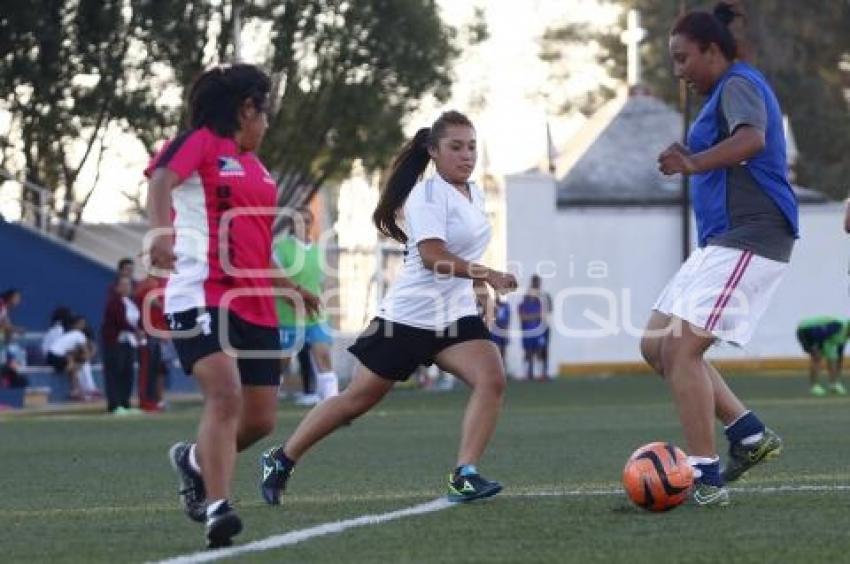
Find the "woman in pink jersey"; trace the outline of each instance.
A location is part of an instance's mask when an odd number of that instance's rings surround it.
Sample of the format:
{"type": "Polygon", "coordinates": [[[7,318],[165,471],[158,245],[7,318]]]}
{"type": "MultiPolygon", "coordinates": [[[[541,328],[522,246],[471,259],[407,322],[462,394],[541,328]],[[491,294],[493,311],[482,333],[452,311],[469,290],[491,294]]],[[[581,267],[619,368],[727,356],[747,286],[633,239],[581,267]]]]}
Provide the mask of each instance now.
{"type": "Polygon", "coordinates": [[[271,261],[272,229],[276,200],[276,183],[255,154],[267,129],[267,102],[270,79],[254,65],[239,64],[208,70],[197,79],[189,95],[190,129],[167,143],[145,170],[150,179],[148,209],[152,229],[148,236],[150,262],[155,274],[168,276],[164,292],[164,310],[182,366],[197,379],[205,399],[196,443],[175,443],[169,454],[172,465],[179,476],[183,506],[189,518],[205,523],[209,547],[227,546],[243,526],[228,501],[236,454],[272,431],[276,415],[280,349],[274,300],[275,286],[285,290],[288,296],[311,311],[318,307],[318,299],[282,278],[271,261]]]}

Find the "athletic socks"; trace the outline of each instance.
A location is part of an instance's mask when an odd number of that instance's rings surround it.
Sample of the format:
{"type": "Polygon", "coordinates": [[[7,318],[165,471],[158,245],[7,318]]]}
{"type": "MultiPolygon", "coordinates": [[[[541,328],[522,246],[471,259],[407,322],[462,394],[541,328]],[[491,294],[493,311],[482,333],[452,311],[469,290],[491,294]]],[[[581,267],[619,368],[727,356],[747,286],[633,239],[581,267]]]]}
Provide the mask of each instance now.
{"type": "Polygon", "coordinates": [[[334,371],[317,373],[316,383],[317,393],[320,399],[323,400],[335,396],[339,394],[339,389],[338,378],[334,371]]]}
{"type": "Polygon", "coordinates": [[[292,468],[295,466],[296,462],[289,458],[285,453],[283,448],[277,448],[272,455],[274,458],[282,464],[284,468],[292,468]]]}
{"type": "Polygon", "coordinates": [[[711,458],[704,457],[688,456],[687,460],[694,470],[694,478],[702,483],[718,487],[722,487],[724,484],[720,471],[720,465],[719,456],[715,456],[711,458]]]}
{"type": "Polygon", "coordinates": [[[464,476],[464,477],[478,474],[478,471],[475,465],[471,464],[466,464],[458,466],[455,470],[455,475],[458,476],[464,476]]]}
{"type": "Polygon", "coordinates": [[[730,443],[734,444],[738,443],[745,446],[754,444],[761,440],[764,434],[765,426],[752,411],[747,411],[725,428],[725,433],[730,443]]]}

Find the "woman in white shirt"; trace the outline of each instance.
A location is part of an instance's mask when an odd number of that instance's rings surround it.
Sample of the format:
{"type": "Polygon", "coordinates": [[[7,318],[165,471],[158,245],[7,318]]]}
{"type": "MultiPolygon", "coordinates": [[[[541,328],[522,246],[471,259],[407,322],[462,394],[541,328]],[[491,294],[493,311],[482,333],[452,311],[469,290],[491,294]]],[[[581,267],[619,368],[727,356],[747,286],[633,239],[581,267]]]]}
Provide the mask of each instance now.
{"type": "Polygon", "coordinates": [[[418,366],[434,364],[463,380],[472,390],[463,421],[461,442],[456,467],[448,479],[448,500],[462,502],[496,495],[503,486],[480,476],[476,466],[491,437],[499,415],[506,380],[497,347],[490,341],[489,330],[478,313],[478,300],[490,301],[488,285],[501,294],[517,289],[516,277],[477,264],[488,243],[492,232],[485,213],[483,192],[469,180],[477,161],[476,132],[469,118],[455,111],[443,113],[431,128],[421,128],[398,156],[373,216],[378,231],[406,245],[403,271],[379,307],[378,315],[349,350],[361,361],[351,383],[341,395],[326,400],[310,411],[284,446],[267,450],[262,457],[263,475],[261,491],[266,502],[276,505],[297,460],[319,440],[376,405],[397,382],[406,380],[418,366]],[[437,173],[424,180],[419,180],[432,159],[437,173]],[[397,214],[402,208],[406,226],[398,226],[397,214]]]}
{"type": "Polygon", "coordinates": [[[46,359],[48,364],[53,367],[55,372],[61,374],[67,374],[70,380],[71,387],[68,397],[75,400],[84,399],[84,395],[80,383],[80,374],[81,368],[89,359],[88,339],[84,332],[86,321],[82,316],[72,316],[68,321],[68,330],[52,339],[48,346],[46,359]]]}
{"type": "Polygon", "coordinates": [[[46,360],[50,347],[54,341],[66,331],[71,321],[72,313],[70,309],[63,306],[55,308],[50,319],[51,325],[45,333],[42,339],[41,350],[46,360]]]}

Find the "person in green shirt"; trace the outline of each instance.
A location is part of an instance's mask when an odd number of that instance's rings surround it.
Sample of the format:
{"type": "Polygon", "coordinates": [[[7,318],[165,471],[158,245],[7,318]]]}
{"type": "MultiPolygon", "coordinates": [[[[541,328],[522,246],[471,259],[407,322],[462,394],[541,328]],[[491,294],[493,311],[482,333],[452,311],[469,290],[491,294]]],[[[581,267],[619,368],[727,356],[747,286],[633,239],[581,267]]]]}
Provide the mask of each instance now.
{"type": "MultiPolygon", "coordinates": [[[[308,394],[301,398],[301,403],[308,405],[338,394],[338,378],[332,367],[331,354],[333,338],[323,312],[311,313],[296,311],[290,302],[281,296],[276,299],[282,349],[291,356],[298,353],[305,345],[309,346],[310,356],[316,375],[316,396],[308,394]]],[[[314,217],[309,208],[303,207],[294,210],[292,233],[277,240],[273,246],[273,256],[278,265],[285,271],[290,280],[298,286],[316,295],[321,295],[324,278],[324,258],[321,248],[311,240],[311,233],[314,217]]]]}
{"type": "Polygon", "coordinates": [[[821,316],[804,319],[797,326],[797,337],[804,351],[810,355],[810,393],[818,397],[826,395],[828,391],[818,382],[822,359],[826,359],[827,371],[829,378],[829,392],[844,396],[847,392],[840,380],[842,366],[844,345],[850,335],[850,320],[843,319],[827,316],[821,316]]]}

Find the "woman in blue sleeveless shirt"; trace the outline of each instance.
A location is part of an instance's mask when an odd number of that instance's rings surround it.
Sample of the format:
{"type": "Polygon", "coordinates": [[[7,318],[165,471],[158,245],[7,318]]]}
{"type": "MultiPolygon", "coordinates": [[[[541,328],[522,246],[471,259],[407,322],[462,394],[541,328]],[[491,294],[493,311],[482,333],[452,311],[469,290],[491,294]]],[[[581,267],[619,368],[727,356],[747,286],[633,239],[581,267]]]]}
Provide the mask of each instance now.
{"type": "Polygon", "coordinates": [[[736,480],[757,463],[779,456],[782,440],[735,396],[716,369],[703,356],[710,346],[719,340],[741,346],[747,343],[786,270],[798,231],[797,202],[787,178],[786,150],[780,105],[764,77],[753,67],[738,60],[735,40],[728,26],[737,16],[728,3],[720,2],[712,13],[695,11],[682,16],[671,31],[670,48],[676,75],[705,98],[704,106],[688,133],[687,147],[676,143],[659,155],[658,162],[662,174],[690,174],[699,245],[663,291],[655,305],[640,345],[645,360],[668,381],[679,415],[695,475],[694,500],[700,505],[726,505],[730,497],[724,483],[736,480]],[[714,417],[723,422],[730,445],[728,461],[721,472],[714,436],[714,417]]]}

